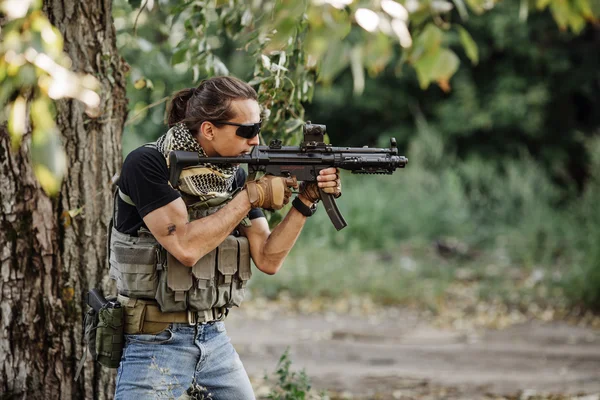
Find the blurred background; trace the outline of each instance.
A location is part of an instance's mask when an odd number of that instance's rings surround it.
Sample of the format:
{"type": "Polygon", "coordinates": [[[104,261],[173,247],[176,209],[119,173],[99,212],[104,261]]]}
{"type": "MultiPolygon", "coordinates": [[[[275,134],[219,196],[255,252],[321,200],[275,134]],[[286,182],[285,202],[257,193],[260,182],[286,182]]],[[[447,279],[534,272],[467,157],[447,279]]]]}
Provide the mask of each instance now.
{"type": "MultiPolygon", "coordinates": [[[[270,277],[256,274],[250,286],[253,295],[276,299],[282,295],[294,298],[337,298],[366,297],[377,303],[411,305],[438,315],[446,313],[478,314],[485,323],[502,325],[509,318],[580,316],[600,306],[600,175],[600,31],[592,24],[576,34],[558,27],[550,11],[531,13],[526,22],[519,18],[520,3],[504,1],[482,15],[475,15],[462,23],[478,47],[478,64],[470,62],[457,36],[449,36],[449,48],[455,50],[461,63],[448,85],[420,87],[414,68],[392,62],[386,68],[366,76],[362,95],[355,94],[350,67],[343,71],[333,80],[315,85],[313,101],[303,103],[305,120],[326,125],[331,143],[341,146],[389,146],[389,138],[396,137],[401,153],[409,158],[408,167],[390,176],[343,176],[344,192],[338,203],[350,226],[337,233],[322,210],[310,219],[280,274],[270,277]]],[[[174,90],[198,84],[189,62],[171,66],[171,59],[185,34],[184,24],[161,6],[135,13],[128,2],[116,0],[114,14],[119,49],[131,68],[127,89],[130,113],[123,135],[123,154],[165,132],[163,121],[167,98],[174,90]]],[[[233,75],[250,81],[256,62],[234,42],[224,36],[215,38],[214,49],[233,75]]],[[[278,133],[266,131],[263,136],[275,137],[278,133]]],[[[391,57],[402,58],[398,51],[391,57]]]]}

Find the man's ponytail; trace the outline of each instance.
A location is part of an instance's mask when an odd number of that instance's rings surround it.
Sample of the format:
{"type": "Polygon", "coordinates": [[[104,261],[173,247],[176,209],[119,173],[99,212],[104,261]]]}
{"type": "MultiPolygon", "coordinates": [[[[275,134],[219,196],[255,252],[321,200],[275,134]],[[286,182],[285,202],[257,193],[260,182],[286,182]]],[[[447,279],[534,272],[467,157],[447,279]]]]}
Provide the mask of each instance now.
{"type": "Polygon", "coordinates": [[[167,107],[167,123],[170,128],[177,123],[182,122],[186,119],[186,115],[188,103],[194,92],[195,88],[185,88],[175,93],[172,98],[171,101],[167,107]]]}

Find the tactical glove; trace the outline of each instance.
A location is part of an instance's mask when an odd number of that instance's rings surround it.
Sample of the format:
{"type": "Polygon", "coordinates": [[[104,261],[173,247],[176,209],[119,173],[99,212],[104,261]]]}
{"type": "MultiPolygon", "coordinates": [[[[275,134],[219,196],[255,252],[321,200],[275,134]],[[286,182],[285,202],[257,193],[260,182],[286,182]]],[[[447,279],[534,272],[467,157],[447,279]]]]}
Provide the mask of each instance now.
{"type": "MultiPolygon", "coordinates": [[[[319,188],[317,182],[301,182],[299,189],[299,193],[305,197],[305,198],[314,203],[321,199],[319,188]]],[[[341,182],[338,176],[336,183],[336,187],[334,188],[332,193],[328,193],[327,188],[323,188],[327,194],[332,194],[335,198],[339,198],[341,195],[341,182]]]]}
{"type": "Polygon", "coordinates": [[[272,210],[278,210],[288,203],[291,195],[290,187],[297,187],[298,185],[295,178],[288,178],[278,177],[271,175],[266,175],[255,181],[250,181],[245,184],[245,188],[250,202],[253,208],[260,208],[272,210]]]}

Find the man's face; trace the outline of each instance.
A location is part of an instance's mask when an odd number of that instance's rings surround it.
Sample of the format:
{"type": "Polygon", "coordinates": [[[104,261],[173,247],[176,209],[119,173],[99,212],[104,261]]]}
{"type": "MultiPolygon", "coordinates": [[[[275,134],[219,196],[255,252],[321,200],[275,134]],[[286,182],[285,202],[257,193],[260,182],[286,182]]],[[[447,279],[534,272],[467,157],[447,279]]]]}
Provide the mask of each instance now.
{"type": "MultiPolygon", "coordinates": [[[[258,135],[251,139],[242,138],[236,134],[237,126],[227,125],[216,126],[215,124],[205,122],[200,129],[204,130],[199,136],[201,145],[209,157],[215,156],[230,157],[234,157],[249,153],[255,145],[259,145],[259,137],[258,135]],[[203,125],[209,124],[207,127],[203,125]]],[[[225,122],[244,124],[258,123],[260,120],[260,109],[257,101],[249,99],[231,101],[230,107],[233,112],[234,118],[225,122]]]]}

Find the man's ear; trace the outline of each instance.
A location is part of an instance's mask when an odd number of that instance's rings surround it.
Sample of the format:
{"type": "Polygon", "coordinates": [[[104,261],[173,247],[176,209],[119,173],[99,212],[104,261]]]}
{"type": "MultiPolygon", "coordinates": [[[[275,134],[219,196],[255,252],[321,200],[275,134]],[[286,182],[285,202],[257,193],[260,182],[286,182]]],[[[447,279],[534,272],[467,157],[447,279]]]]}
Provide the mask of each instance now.
{"type": "Polygon", "coordinates": [[[204,121],[201,125],[199,131],[201,137],[207,140],[212,141],[214,138],[215,133],[214,130],[214,126],[211,122],[207,121],[204,121]]]}

